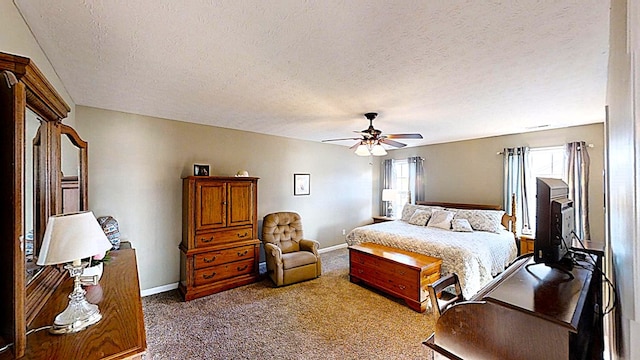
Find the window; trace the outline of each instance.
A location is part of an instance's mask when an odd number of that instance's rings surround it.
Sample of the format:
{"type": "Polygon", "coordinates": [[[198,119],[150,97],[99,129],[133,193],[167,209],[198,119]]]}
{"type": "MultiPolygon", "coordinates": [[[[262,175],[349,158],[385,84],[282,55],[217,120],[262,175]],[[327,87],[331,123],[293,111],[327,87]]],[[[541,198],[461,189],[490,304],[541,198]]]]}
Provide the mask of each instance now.
{"type": "Polygon", "coordinates": [[[529,152],[529,160],[530,168],[529,177],[527,180],[527,187],[526,191],[528,195],[528,208],[531,219],[531,229],[533,234],[535,234],[536,195],[537,193],[536,184],[536,178],[540,177],[564,179],[565,175],[565,151],[563,146],[556,146],[552,147],[531,148],[529,152]]]}
{"type": "Polygon", "coordinates": [[[408,202],[409,196],[409,185],[410,181],[409,168],[409,161],[405,159],[403,160],[393,160],[392,181],[392,188],[396,190],[396,198],[393,202],[392,207],[393,205],[392,217],[396,218],[400,218],[403,207],[408,202]]]}

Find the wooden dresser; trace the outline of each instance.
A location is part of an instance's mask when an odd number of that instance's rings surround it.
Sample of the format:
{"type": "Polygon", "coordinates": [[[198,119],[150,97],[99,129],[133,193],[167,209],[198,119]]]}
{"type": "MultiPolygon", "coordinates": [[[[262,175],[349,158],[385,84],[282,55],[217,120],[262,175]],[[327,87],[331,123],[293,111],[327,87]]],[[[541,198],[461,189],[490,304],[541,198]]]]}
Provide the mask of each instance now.
{"type": "MultiPolygon", "coordinates": [[[[24,356],[19,359],[81,359],[85,360],[104,359],[141,359],[146,350],[146,339],[136,260],[135,249],[123,249],[110,252],[111,260],[104,267],[104,272],[97,286],[85,286],[87,300],[91,303],[97,304],[102,315],[102,320],[80,332],[62,335],[52,335],[46,329],[29,334],[24,356]]],[[[68,275],[44,305],[41,312],[29,328],[34,329],[53,324],[54,317],[65,309],[69,301],[68,297],[73,287],[73,280],[68,275]]],[[[0,360],[13,359],[11,351],[0,354],[0,360]]]]}
{"type": "Polygon", "coordinates": [[[350,264],[350,280],[355,283],[362,281],[385,292],[403,299],[409,307],[419,312],[425,312],[426,305],[429,300],[428,285],[440,278],[440,273],[442,260],[437,258],[371,243],[363,243],[358,245],[349,246],[350,264]]]}
{"type": "Polygon", "coordinates": [[[183,222],[182,241],[180,245],[181,255],[181,270],[179,291],[185,301],[254,282],[259,278],[258,262],[260,241],[257,237],[257,177],[214,177],[190,176],[183,179],[183,222]]]}
{"type": "Polygon", "coordinates": [[[445,310],[435,324],[435,332],[423,343],[434,351],[436,359],[602,359],[604,346],[602,296],[602,275],[594,266],[594,262],[601,270],[603,253],[599,251],[581,250],[576,252],[576,266],[567,272],[535,263],[531,254],[520,257],[513,264],[486,286],[469,301],[457,303],[445,310]]]}

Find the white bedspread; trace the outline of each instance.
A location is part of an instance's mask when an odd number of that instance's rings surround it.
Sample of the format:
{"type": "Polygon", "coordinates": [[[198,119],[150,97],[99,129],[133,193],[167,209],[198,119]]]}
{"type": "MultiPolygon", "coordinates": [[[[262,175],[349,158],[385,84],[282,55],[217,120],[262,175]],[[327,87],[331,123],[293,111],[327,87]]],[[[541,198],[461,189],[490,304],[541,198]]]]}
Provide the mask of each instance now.
{"type": "Polygon", "coordinates": [[[442,275],[455,272],[459,277],[464,297],[468,300],[496,275],[503,271],[518,255],[513,233],[505,230],[499,233],[494,233],[482,231],[466,232],[456,232],[449,230],[412,225],[400,220],[396,220],[359,227],[351,231],[346,237],[346,241],[350,246],[365,242],[371,242],[439,258],[442,258],[442,275]]]}

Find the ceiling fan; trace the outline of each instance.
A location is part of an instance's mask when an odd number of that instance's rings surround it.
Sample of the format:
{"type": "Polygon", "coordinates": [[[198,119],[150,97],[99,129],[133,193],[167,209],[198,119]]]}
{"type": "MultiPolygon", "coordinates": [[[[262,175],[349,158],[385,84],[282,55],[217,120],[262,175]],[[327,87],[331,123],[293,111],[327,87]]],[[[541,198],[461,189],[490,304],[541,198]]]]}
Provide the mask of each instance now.
{"type": "Polygon", "coordinates": [[[369,127],[361,131],[354,131],[360,134],[360,137],[345,138],[322,140],[324,142],[351,140],[358,140],[358,142],[350,148],[356,148],[356,154],[362,156],[374,155],[377,156],[382,156],[386,155],[386,151],[382,145],[383,144],[399,148],[407,146],[406,144],[390,139],[423,139],[422,135],[417,133],[401,134],[389,134],[383,135],[381,130],[373,128],[372,121],[377,117],[377,113],[370,112],[363,115],[369,120],[369,127]]]}

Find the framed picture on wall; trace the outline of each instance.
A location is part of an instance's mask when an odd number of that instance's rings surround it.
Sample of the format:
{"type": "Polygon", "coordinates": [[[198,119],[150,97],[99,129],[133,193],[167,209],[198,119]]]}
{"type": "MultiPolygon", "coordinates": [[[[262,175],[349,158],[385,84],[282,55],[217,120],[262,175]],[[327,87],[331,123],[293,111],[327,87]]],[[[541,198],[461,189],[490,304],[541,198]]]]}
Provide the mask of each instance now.
{"type": "Polygon", "coordinates": [[[310,195],[310,174],[294,174],[294,195],[298,196],[299,195],[310,195]]]}
{"type": "Polygon", "coordinates": [[[194,176],[209,176],[210,174],[210,166],[207,164],[194,164],[194,176]]]}

